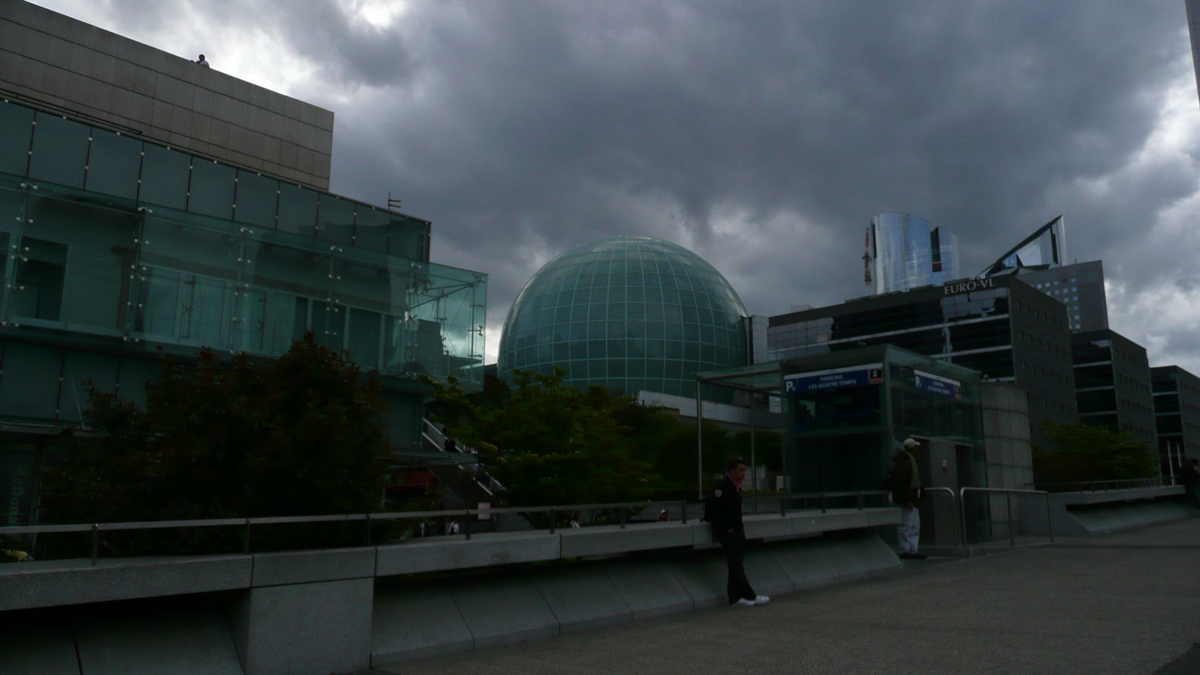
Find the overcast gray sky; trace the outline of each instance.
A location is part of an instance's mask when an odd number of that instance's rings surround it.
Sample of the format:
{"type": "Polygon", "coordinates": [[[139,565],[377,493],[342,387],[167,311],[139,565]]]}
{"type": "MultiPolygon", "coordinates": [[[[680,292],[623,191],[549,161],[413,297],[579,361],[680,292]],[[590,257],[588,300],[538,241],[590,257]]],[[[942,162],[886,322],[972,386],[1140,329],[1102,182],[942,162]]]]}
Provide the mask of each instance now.
{"type": "Polygon", "coordinates": [[[500,326],[516,292],[539,266],[565,249],[610,234],[649,235],[680,243],[708,259],[732,282],[753,314],[778,314],[797,304],[826,305],[860,295],[863,229],[881,211],[911,212],[959,234],[965,273],[974,273],[1032,230],[1059,214],[1066,216],[1069,256],[1106,263],[1112,328],[1148,347],[1152,365],[1178,364],[1200,374],[1200,114],[1182,0],[929,1],[609,2],[318,0],[35,0],[39,4],[190,59],[203,51],[214,68],[336,112],[332,190],[378,204],[389,190],[403,198],[406,212],[434,221],[433,260],[490,274],[488,360],[494,361],[500,326]]]}

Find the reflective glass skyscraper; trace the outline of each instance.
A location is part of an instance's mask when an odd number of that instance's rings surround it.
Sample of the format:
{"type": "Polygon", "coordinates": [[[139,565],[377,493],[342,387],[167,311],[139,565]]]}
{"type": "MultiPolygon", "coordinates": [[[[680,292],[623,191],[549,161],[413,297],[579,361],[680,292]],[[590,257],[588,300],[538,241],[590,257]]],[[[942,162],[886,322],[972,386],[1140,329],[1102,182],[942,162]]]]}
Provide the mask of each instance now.
{"type": "MultiPolygon", "coordinates": [[[[748,364],[744,305],[728,281],[705,260],[678,245],[650,238],[625,236],[597,241],[565,252],[542,267],[522,289],[507,316],[499,347],[498,373],[504,378],[517,369],[549,373],[557,366],[566,370],[565,382],[578,386],[600,384],[635,396],[640,390],[687,397],[696,396],[694,372],[748,364]]],[[[702,393],[708,401],[730,398],[726,390],[702,393]]]]}
{"type": "Polygon", "coordinates": [[[866,232],[864,260],[864,279],[869,293],[878,294],[908,290],[929,285],[938,285],[960,277],[960,272],[957,236],[941,228],[933,228],[927,220],[913,215],[898,213],[883,213],[874,217],[866,232]]]}

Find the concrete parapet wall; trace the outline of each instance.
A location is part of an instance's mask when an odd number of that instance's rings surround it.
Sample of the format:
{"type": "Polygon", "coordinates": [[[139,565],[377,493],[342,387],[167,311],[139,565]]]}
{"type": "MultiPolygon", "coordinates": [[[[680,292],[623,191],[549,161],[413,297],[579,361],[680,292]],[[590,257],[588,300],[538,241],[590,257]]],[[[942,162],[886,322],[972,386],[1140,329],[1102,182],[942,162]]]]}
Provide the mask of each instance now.
{"type": "Polygon", "coordinates": [[[93,566],[89,560],[39,561],[0,566],[0,611],[90,603],[249,588],[252,576],[252,556],[207,556],[189,557],[173,556],[102,560],[93,566]]]}
{"type": "MultiPolygon", "coordinates": [[[[0,624],[20,627],[35,615],[60,617],[47,625],[73,624],[68,633],[44,628],[36,639],[0,625],[1,670],[6,673],[81,673],[128,672],[327,675],[358,672],[372,665],[503,644],[694,609],[726,605],[723,553],[714,549],[709,525],[696,521],[634,524],[574,529],[441,537],[377,547],[216,556],[47,561],[0,565],[0,624]],[[77,612],[91,613],[85,621],[70,619],[77,612]]],[[[745,561],[749,577],[761,594],[781,594],[900,569],[898,558],[868,528],[899,522],[898,508],[752,515],[744,519],[751,544],[745,561]]]]}
{"type": "MultiPolygon", "coordinates": [[[[1163,523],[1195,516],[1195,510],[1176,500],[1185,493],[1181,486],[1167,486],[1091,492],[1056,493],[1049,496],[1053,533],[1057,536],[1083,536],[1101,534],[1163,523]]],[[[1032,499],[1023,505],[1019,514],[1023,531],[1038,536],[1048,535],[1045,499],[1032,499]]]]}
{"type": "MultiPolygon", "coordinates": [[[[644,560],[601,560],[544,569],[537,567],[475,579],[450,578],[383,583],[377,588],[371,665],[381,666],[424,657],[491,646],[678,612],[726,605],[726,564],[720,550],[700,550],[644,560]]],[[[893,551],[874,534],[859,531],[831,537],[820,536],[749,547],[745,561],[747,575],[759,594],[779,595],[897,571],[903,567],[893,551]]]]}

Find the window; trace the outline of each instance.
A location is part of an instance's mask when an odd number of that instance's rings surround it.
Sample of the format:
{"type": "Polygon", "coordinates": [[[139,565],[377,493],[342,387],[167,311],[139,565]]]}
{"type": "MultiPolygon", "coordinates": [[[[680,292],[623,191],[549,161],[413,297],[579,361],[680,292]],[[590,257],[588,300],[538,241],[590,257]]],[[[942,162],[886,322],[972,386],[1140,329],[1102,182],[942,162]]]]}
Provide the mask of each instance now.
{"type": "Polygon", "coordinates": [[[67,245],[24,236],[20,243],[21,255],[16,271],[16,289],[12,296],[12,312],[13,316],[53,321],[60,321],[67,255],[67,245]]]}

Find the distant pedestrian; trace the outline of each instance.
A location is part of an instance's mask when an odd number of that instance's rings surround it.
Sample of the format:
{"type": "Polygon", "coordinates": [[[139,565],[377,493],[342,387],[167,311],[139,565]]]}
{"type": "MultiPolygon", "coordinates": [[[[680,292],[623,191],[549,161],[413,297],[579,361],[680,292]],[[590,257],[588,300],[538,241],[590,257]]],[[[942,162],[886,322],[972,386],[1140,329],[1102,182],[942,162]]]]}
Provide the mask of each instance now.
{"type": "Polygon", "coordinates": [[[658,517],[658,522],[665,522],[669,521],[669,514],[668,510],[664,508],[660,510],[660,513],[658,517]]]}
{"type": "Polygon", "coordinates": [[[726,555],[728,568],[727,597],[730,605],[744,606],[765,605],[770,601],[767,596],[757,595],[746,578],[744,568],[745,536],[742,515],[742,502],[741,485],[746,473],[746,463],[740,458],[733,458],[728,465],[728,472],[718,482],[709,498],[705,517],[711,524],[715,538],[720,542],[726,555]]]}
{"type": "Polygon", "coordinates": [[[211,66],[206,60],[204,54],[200,54],[196,62],[199,66],[206,67],[206,68],[211,66]]]}
{"type": "Polygon", "coordinates": [[[444,443],[444,451],[448,453],[453,453],[457,452],[457,445],[455,439],[451,436],[446,435],[444,443]]]}
{"type": "Polygon", "coordinates": [[[1185,489],[1188,499],[1200,509],[1200,459],[1192,458],[1185,460],[1180,467],[1179,482],[1185,489]]]}
{"type": "Polygon", "coordinates": [[[905,559],[926,559],[924,555],[918,553],[920,530],[920,515],[918,506],[921,497],[922,487],[919,470],[915,453],[920,447],[920,442],[910,437],[903,442],[903,448],[895,451],[892,458],[894,464],[890,476],[893,503],[901,507],[901,522],[898,528],[899,557],[905,559]]]}
{"type": "Polygon", "coordinates": [[[460,533],[460,526],[457,520],[452,520],[447,527],[447,535],[456,535],[460,533]]]}

